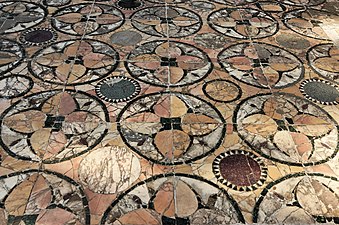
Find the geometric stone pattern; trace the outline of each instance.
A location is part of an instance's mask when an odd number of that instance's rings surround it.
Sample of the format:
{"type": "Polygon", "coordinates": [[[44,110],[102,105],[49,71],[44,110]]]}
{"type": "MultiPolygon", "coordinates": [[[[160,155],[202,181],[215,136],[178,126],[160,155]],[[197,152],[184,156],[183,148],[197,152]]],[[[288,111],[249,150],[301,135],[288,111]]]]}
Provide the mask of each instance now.
{"type": "Polygon", "coordinates": [[[14,1],[0,1],[0,224],[77,225],[199,225],[254,224],[339,224],[339,142],[338,137],[339,107],[339,2],[334,0],[108,0],[18,0],[14,1]]]}

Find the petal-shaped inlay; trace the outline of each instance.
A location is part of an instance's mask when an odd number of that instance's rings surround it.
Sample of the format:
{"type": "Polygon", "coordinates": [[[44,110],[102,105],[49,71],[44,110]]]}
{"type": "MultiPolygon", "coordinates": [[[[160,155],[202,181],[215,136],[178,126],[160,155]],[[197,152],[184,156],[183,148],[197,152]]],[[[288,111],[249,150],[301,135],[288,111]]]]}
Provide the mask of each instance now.
{"type": "Polygon", "coordinates": [[[158,116],[167,118],[171,117],[171,118],[175,117],[179,117],[184,115],[187,111],[188,110],[185,104],[181,99],[174,95],[169,95],[159,99],[157,103],[154,107],[154,111],[158,116]]]}
{"type": "Polygon", "coordinates": [[[255,114],[247,117],[242,121],[243,127],[249,132],[260,135],[264,136],[264,137],[272,135],[277,131],[278,127],[275,121],[270,117],[265,115],[259,114],[255,114]]]}
{"type": "Polygon", "coordinates": [[[335,60],[339,60],[339,48],[335,46],[334,45],[331,49],[330,47],[329,54],[331,57],[332,58],[337,59],[335,60]]]}
{"type": "Polygon", "coordinates": [[[5,117],[4,124],[7,126],[16,131],[26,133],[31,133],[40,129],[44,127],[46,117],[45,113],[42,112],[37,110],[27,110],[29,111],[25,111],[15,114],[14,114],[6,118],[5,117]]]}
{"type": "Polygon", "coordinates": [[[80,13],[68,13],[63,15],[57,16],[57,19],[63,22],[68,23],[76,23],[80,21],[82,16],[80,13]]]}
{"type": "Polygon", "coordinates": [[[69,212],[64,209],[59,208],[55,208],[53,209],[49,209],[44,211],[40,213],[36,221],[35,225],[63,225],[68,224],[81,225],[81,223],[77,220],[75,215],[73,213],[69,212]]]}
{"type": "Polygon", "coordinates": [[[121,21],[121,17],[119,17],[119,16],[106,13],[105,13],[103,14],[102,14],[97,17],[96,22],[100,25],[108,25],[116,23],[119,23],[121,21]]]}
{"type": "Polygon", "coordinates": [[[271,216],[267,217],[265,223],[274,224],[281,223],[279,222],[284,221],[284,224],[314,224],[314,220],[311,215],[301,208],[296,206],[289,206],[280,209],[274,212],[271,216]]]}
{"type": "Polygon", "coordinates": [[[162,127],[161,123],[148,122],[144,122],[142,123],[127,123],[125,124],[126,128],[127,128],[135,132],[148,135],[149,134],[154,134],[158,132],[162,127]]]}
{"type": "Polygon", "coordinates": [[[52,193],[50,188],[46,180],[43,176],[40,175],[35,182],[26,209],[26,213],[33,214],[37,214],[41,212],[41,210],[46,209],[49,205],[52,199],[52,193]]]}
{"type": "Polygon", "coordinates": [[[174,159],[179,157],[182,156],[189,146],[190,146],[191,142],[189,135],[182,131],[178,130],[165,130],[158,133],[157,133],[154,139],[154,142],[160,153],[165,157],[169,159],[174,159]]]}
{"type": "Polygon", "coordinates": [[[298,111],[296,107],[289,102],[282,98],[277,97],[269,97],[264,104],[264,108],[263,109],[266,115],[270,116],[271,118],[280,120],[284,118],[285,117],[292,118],[298,114],[298,111]]]}
{"type": "Polygon", "coordinates": [[[306,154],[312,151],[313,147],[311,142],[308,138],[308,137],[301,133],[292,132],[288,131],[278,131],[274,136],[273,140],[274,142],[280,150],[288,154],[289,156],[298,161],[307,160],[308,156],[308,154],[306,154]]]}
{"type": "Polygon", "coordinates": [[[159,57],[157,55],[153,54],[143,54],[138,56],[137,56],[131,60],[131,64],[132,63],[138,67],[145,69],[151,70],[155,70],[159,68],[161,66],[161,62],[159,57]]]}
{"type": "Polygon", "coordinates": [[[187,184],[180,180],[175,182],[168,180],[167,182],[163,183],[156,195],[154,202],[154,207],[156,211],[162,215],[173,218],[176,217],[186,217],[191,215],[197,210],[198,206],[198,201],[195,194],[192,190],[187,184]]]}
{"type": "Polygon", "coordinates": [[[305,19],[301,18],[293,18],[288,21],[291,25],[292,24],[297,27],[302,27],[306,29],[309,28],[307,29],[311,29],[313,28],[313,24],[309,21],[305,19]]]}
{"type": "Polygon", "coordinates": [[[174,190],[174,186],[172,182],[168,181],[168,182],[163,183],[160,187],[153,201],[155,210],[160,214],[169,217],[175,217],[175,207],[174,190]]]}
{"type": "Polygon", "coordinates": [[[12,63],[16,61],[17,61],[18,57],[13,53],[8,52],[4,53],[6,52],[0,52],[0,65],[3,65],[12,63]]]}
{"type": "MultiPolygon", "coordinates": [[[[70,83],[74,82],[75,81],[81,81],[81,78],[86,74],[87,68],[84,66],[79,64],[76,64],[72,65],[71,69],[67,74],[67,82],[70,83]]],[[[87,78],[88,77],[84,78],[87,79],[87,78]]],[[[66,74],[61,74],[64,75],[66,74]]]]}
{"type": "Polygon", "coordinates": [[[73,28],[75,32],[81,35],[83,35],[87,33],[92,33],[96,31],[99,27],[99,24],[95,21],[85,21],[83,22],[81,21],[73,25],[73,28]]]}
{"type": "Polygon", "coordinates": [[[42,107],[42,111],[47,114],[60,115],[66,115],[72,113],[77,107],[76,103],[74,99],[69,93],[65,92],[62,92],[55,95],[47,100],[42,107]]]}
{"type": "MultiPolygon", "coordinates": [[[[168,75],[170,84],[175,84],[182,80],[183,76],[184,78],[185,73],[184,68],[180,67],[169,67],[168,70],[168,75]]],[[[166,80],[165,81],[166,83],[166,80]]]]}
{"type": "Polygon", "coordinates": [[[86,15],[91,14],[89,15],[96,16],[102,14],[103,10],[99,7],[94,5],[88,5],[84,7],[80,10],[80,12],[81,14],[86,15]]]}
{"type": "MultiPolygon", "coordinates": [[[[264,67],[259,69],[260,70],[259,74],[262,75],[261,80],[259,77],[259,83],[264,85],[265,86],[269,85],[269,86],[273,87],[279,80],[280,79],[279,72],[278,72],[271,67],[264,67]]],[[[259,70],[254,70],[254,74],[257,71],[259,70]]],[[[253,75],[256,76],[256,74],[253,75]]]]}
{"type": "Polygon", "coordinates": [[[182,55],[184,56],[179,56],[177,59],[178,65],[179,67],[185,70],[195,70],[200,68],[203,66],[207,65],[207,63],[204,59],[194,56],[186,55],[182,55]]]}
{"type": "Polygon", "coordinates": [[[182,50],[178,47],[174,45],[173,44],[168,42],[164,42],[164,43],[160,45],[155,49],[155,53],[161,57],[168,58],[175,58],[179,57],[182,53],[182,50]]]}
{"type": "Polygon", "coordinates": [[[76,41],[70,44],[66,47],[64,51],[65,55],[69,57],[70,56],[76,56],[79,50],[79,48],[82,42],[80,40],[76,40],[76,41]]]}
{"type": "Polygon", "coordinates": [[[132,211],[124,215],[117,220],[120,223],[114,223],[114,225],[132,225],[130,224],[137,225],[159,225],[163,224],[161,222],[160,216],[154,211],[146,209],[139,209],[132,211]]]}
{"type": "MultiPolygon", "coordinates": [[[[35,53],[32,60],[29,65],[33,74],[40,79],[47,82],[62,85],[78,85],[101,79],[113,71],[116,67],[119,61],[119,54],[110,46],[103,42],[97,41],[95,40],[83,39],[81,40],[72,40],[56,42],[46,47],[35,53]]],[[[72,30],[78,31],[75,33],[93,33],[97,32],[98,24],[90,20],[91,21],[80,22],[73,25],[72,30]]]]}
{"type": "Polygon", "coordinates": [[[153,113],[148,112],[144,112],[132,116],[127,118],[126,121],[126,127],[127,127],[135,132],[145,134],[151,134],[156,133],[162,128],[162,124],[160,122],[160,117],[157,115],[153,113]]]}
{"type": "MultiPolygon", "coordinates": [[[[279,47],[268,44],[256,42],[252,44],[248,43],[241,43],[229,46],[221,51],[218,56],[218,61],[222,68],[226,70],[231,76],[242,82],[256,87],[268,89],[268,88],[279,89],[293,85],[299,81],[303,77],[304,67],[302,62],[292,53],[279,47]]],[[[242,33],[241,36],[260,36],[264,29],[258,29],[254,27],[249,30],[248,25],[237,25],[237,31],[242,33]]]]}
{"type": "Polygon", "coordinates": [[[56,53],[51,53],[47,54],[42,57],[37,58],[36,61],[37,63],[43,65],[53,67],[59,66],[63,64],[67,58],[67,55],[63,54],[64,53],[60,53],[54,52],[56,53]]]}
{"type": "Polygon", "coordinates": [[[305,179],[301,180],[297,187],[296,194],[298,201],[304,210],[305,209],[308,213],[315,216],[338,217],[339,213],[339,196],[337,195],[322,183],[316,180],[308,178],[303,178],[305,179]]]}
{"type": "Polygon", "coordinates": [[[239,70],[246,71],[251,70],[253,67],[252,62],[253,64],[252,60],[244,56],[234,56],[227,59],[228,64],[229,63],[232,64],[233,67],[239,70]]]}
{"type": "Polygon", "coordinates": [[[187,184],[182,181],[177,181],[179,182],[176,182],[174,187],[175,189],[175,197],[176,201],[175,202],[176,210],[175,212],[178,217],[183,217],[181,218],[187,217],[193,214],[198,208],[198,201],[195,194],[192,190],[187,184]]]}
{"type": "Polygon", "coordinates": [[[5,207],[9,214],[12,215],[16,216],[20,216],[24,215],[28,202],[34,183],[37,179],[37,175],[32,175],[27,179],[22,182],[10,193],[5,202],[5,207]]]}
{"type": "Polygon", "coordinates": [[[83,58],[84,62],[84,66],[93,69],[102,67],[106,66],[110,64],[114,64],[114,60],[115,61],[112,57],[110,57],[104,54],[96,53],[90,52],[92,53],[86,54],[83,58]]]}
{"type": "Polygon", "coordinates": [[[60,81],[64,83],[69,77],[69,76],[72,66],[71,64],[67,64],[65,63],[60,65],[56,68],[55,72],[56,76],[59,80],[60,81]]]}
{"type": "Polygon", "coordinates": [[[259,56],[255,47],[256,46],[249,44],[251,45],[246,46],[244,50],[244,55],[252,59],[259,59],[259,56]]]}
{"type": "Polygon", "coordinates": [[[142,112],[129,117],[126,120],[127,123],[133,122],[136,123],[160,123],[160,117],[157,115],[153,113],[149,112],[142,112]]]}
{"type": "Polygon", "coordinates": [[[324,163],[336,156],[336,148],[338,141],[337,123],[335,119],[322,108],[308,100],[291,94],[274,92],[273,94],[259,94],[254,97],[250,97],[239,104],[234,121],[237,130],[241,138],[255,150],[261,153],[270,160],[277,161],[291,166],[290,162],[298,166],[311,166],[324,163]]]}
{"type": "Polygon", "coordinates": [[[170,115],[172,118],[175,117],[180,117],[186,114],[188,109],[186,105],[179,97],[172,95],[170,97],[170,115]]]}
{"type": "Polygon", "coordinates": [[[45,151],[43,149],[41,153],[42,155],[43,153],[43,159],[47,159],[51,158],[56,155],[60,152],[65,148],[68,141],[66,135],[61,131],[57,132],[51,132],[49,139],[48,145],[45,151]]]}
{"type": "Polygon", "coordinates": [[[306,135],[311,136],[320,136],[326,134],[334,128],[334,126],[328,122],[321,118],[315,116],[304,114],[300,115],[298,115],[293,118],[294,123],[294,127],[300,132],[306,135]]]}
{"type": "Polygon", "coordinates": [[[219,124],[215,119],[205,115],[200,114],[188,113],[183,117],[182,122],[182,127],[183,131],[184,131],[190,135],[204,135],[209,133],[216,129],[219,125],[219,124]]]}
{"type": "Polygon", "coordinates": [[[294,69],[298,66],[298,63],[291,59],[285,58],[287,57],[277,56],[271,56],[269,59],[270,67],[277,71],[290,71],[294,69]]]}
{"type": "Polygon", "coordinates": [[[40,158],[44,158],[44,156],[46,152],[50,142],[50,139],[52,128],[42,128],[42,129],[35,131],[31,137],[30,138],[31,145],[34,150],[36,153],[40,158]]]}
{"type": "MultiPolygon", "coordinates": [[[[186,43],[171,41],[150,41],[152,42],[147,42],[134,49],[127,57],[126,67],[131,75],[136,78],[150,84],[154,84],[158,86],[167,87],[185,86],[199,81],[208,75],[212,69],[212,63],[207,54],[194,46],[186,43]]],[[[177,28],[173,23],[163,23],[159,21],[160,24],[156,26],[158,33],[175,33],[177,28]]]]}

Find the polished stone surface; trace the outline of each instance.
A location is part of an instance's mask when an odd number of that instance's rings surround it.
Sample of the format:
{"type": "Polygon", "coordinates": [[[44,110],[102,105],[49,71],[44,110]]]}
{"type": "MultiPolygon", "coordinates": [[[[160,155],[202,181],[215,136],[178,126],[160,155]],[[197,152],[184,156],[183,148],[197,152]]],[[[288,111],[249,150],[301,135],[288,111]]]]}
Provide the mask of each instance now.
{"type": "Polygon", "coordinates": [[[339,224],[339,156],[338,151],[339,91],[339,5],[337,0],[67,0],[36,0],[14,1],[0,0],[0,225],[170,225],[283,224],[339,224]]]}

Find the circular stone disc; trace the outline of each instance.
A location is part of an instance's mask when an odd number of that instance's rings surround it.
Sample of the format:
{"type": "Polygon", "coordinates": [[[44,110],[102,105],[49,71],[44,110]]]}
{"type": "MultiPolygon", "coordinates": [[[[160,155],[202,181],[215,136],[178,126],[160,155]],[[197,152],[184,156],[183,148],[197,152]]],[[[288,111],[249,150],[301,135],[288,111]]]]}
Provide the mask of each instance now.
{"type": "Polygon", "coordinates": [[[110,77],[102,81],[98,84],[96,88],[96,92],[98,96],[106,101],[113,102],[120,102],[127,101],[133,98],[139,94],[141,89],[139,83],[132,79],[125,77],[121,76],[118,76],[114,77],[110,77]]]}
{"type": "Polygon", "coordinates": [[[303,81],[300,86],[301,91],[308,99],[321,104],[328,105],[335,105],[339,103],[339,87],[327,81],[318,79],[312,79],[308,80],[303,81]]]}
{"type": "Polygon", "coordinates": [[[217,156],[213,163],[213,171],[219,181],[229,187],[235,190],[247,191],[251,191],[257,188],[262,185],[265,181],[267,177],[267,169],[266,167],[260,158],[252,153],[240,150],[232,150],[217,156]]]}
{"type": "Polygon", "coordinates": [[[57,33],[53,30],[45,28],[36,28],[25,31],[21,34],[20,39],[21,42],[27,45],[45,45],[50,43],[56,40],[57,38],[57,33]]]}
{"type": "Polygon", "coordinates": [[[111,37],[111,41],[113,45],[114,44],[124,46],[131,46],[135,45],[141,41],[142,39],[142,37],[138,32],[126,30],[127,31],[122,31],[114,33],[111,37]]]}
{"type": "Polygon", "coordinates": [[[238,100],[241,96],[242,95],[242,91],[240,87],[236,84],[233,82],[227,80],[219,79],[215,79],[217,80],[212,80],[205,83],[203,87],[203,91],[207,97],[215,101],[220,102],[224,102],[226,103],[238,100]]]}

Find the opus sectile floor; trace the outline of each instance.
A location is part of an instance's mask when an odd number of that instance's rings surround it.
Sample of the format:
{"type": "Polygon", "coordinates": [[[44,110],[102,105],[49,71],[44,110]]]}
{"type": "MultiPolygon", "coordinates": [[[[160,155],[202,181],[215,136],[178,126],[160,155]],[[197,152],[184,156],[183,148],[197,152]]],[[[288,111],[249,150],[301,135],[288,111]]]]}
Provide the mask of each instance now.
{"type": "Polygon", "coordinates": [[[95,0],[42,0],[0,1],[0,224],[31,225],[96,225],[100,224],[129,225],[215,225],[240,223],[281,224],[339,224],[339,156],[338,151],[339,91],[339,0],[280,0],[276,1],[236,0],[95,0]]]}

